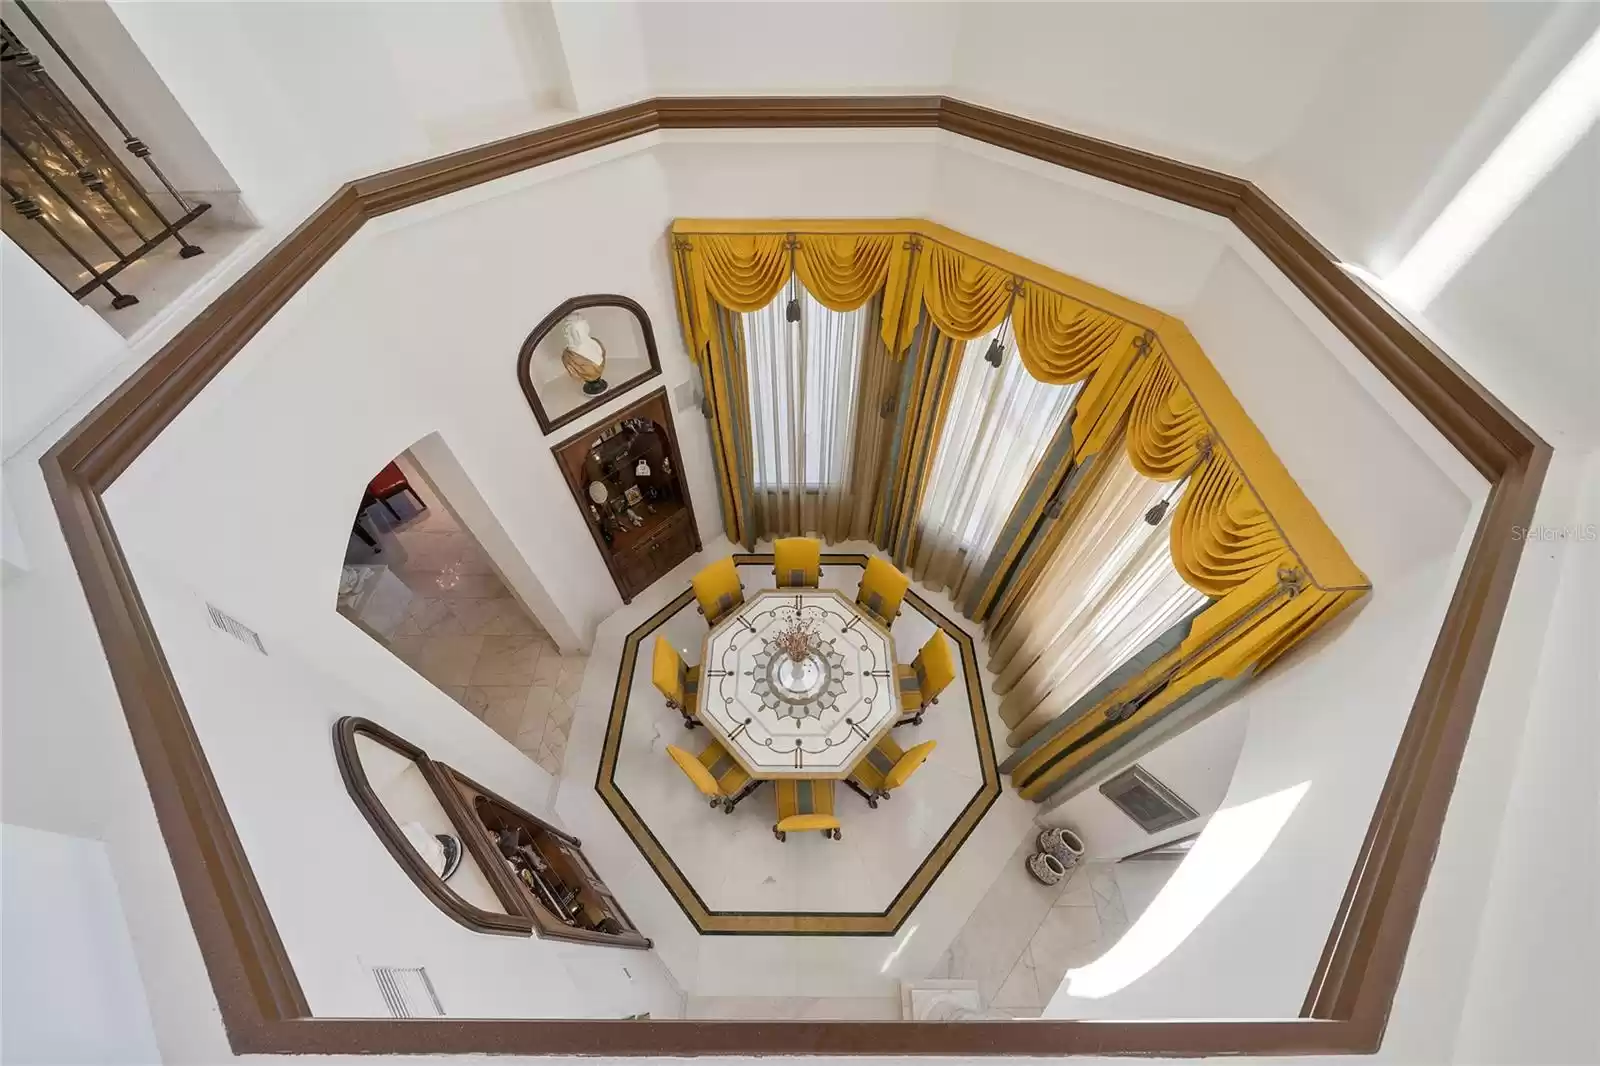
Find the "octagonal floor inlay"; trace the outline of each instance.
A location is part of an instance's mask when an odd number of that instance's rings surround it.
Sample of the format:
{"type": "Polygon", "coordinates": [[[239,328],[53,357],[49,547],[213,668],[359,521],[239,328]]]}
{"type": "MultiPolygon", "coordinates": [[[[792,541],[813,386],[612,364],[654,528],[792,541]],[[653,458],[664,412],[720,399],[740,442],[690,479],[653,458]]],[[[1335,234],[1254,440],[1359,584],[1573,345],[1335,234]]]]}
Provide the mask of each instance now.
{"type": "MultiPolygon", "coordinates": [[[[687,729],[650,682],[650,659],[657,634],[665,636],[690,664],[700,662],[708,631],[688,589],[629,634],[623,646],[595,788],[700,933],[842,935],[893,935],[1001,793],[976,655],[970,635],[912,590],[890,633],[894,661],[908,663],[935,630],[942,630],[958,652],[962,671],[919,725],[893,728],[894,739],[905,749],[930,738],[939,745],[914,777],[875,810],[840,783],[834,805],[844,828],[838,842],[814,833],[793,834],[783,843],[771,833],[775,815],[772,785],[763,785],[728,815],[712,809],[665,753],[669,743],[697,752],[710,741],[707,728],[687,729]]],[[[853,601],[867,557],[856,554],[825,554],[822,588],[836,590],[846,603],[853,601]]],[[[772,583],[772,555],[735,554],[748,598],[772,583]]],[[[836,663],[817,664],[816,688],[826,689],[836,663]]],[[[797,676],[790,687],[804,686],[807,678],[797,676]]],[[[761,699],[755,684],[748,697],[761,699]]]]}

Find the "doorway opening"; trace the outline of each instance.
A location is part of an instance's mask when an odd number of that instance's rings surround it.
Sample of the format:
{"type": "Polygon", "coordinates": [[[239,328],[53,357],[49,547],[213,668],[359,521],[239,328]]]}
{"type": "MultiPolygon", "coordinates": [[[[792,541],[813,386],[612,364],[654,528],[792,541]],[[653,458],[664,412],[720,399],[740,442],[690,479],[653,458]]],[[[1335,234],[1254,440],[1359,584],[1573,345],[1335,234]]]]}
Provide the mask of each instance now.
{"type": "Polygon", "coordinates": [[[408,450],[377,472],[364,489],[353,520],[337,597],[337,610],[428,681],[551,774],[559,777],[587,656],[558,643],[508,582],[490,555],[408,450]]]}

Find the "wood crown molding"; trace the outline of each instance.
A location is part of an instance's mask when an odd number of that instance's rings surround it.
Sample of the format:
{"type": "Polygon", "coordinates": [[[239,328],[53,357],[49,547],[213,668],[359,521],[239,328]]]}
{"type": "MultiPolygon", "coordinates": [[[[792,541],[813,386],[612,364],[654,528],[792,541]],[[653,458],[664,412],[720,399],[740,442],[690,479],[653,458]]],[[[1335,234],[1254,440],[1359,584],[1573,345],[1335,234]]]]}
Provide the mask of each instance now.
{"type": "Polygon", "coordinates": [[[1478,699],[1521,553],[1511,527],[1529,524],[1550,454],[1550,447],[1372,292],[1261,191],[1241,179],[953,99],[920,96],[657,98],[349,182],[88,415],[43,458],[42,466],[95,622],[232,1046],[237,1053],[806,1054],[1122,1054],[1169,1055],[1362,1053],[1379,1047],[1478,699]],[[103,503],[104,492],[293,294],[370,218],[658,129],[935,127],[1229,218],[1491,483],[1490,495],[1300,1018],[1265,1021],[972,1022],[956,1026],[901,1022],[786,1023],[715,1021],[444,1020],[420,1024],[390,1019],[314,1019],[234,829],[103,503]]]}

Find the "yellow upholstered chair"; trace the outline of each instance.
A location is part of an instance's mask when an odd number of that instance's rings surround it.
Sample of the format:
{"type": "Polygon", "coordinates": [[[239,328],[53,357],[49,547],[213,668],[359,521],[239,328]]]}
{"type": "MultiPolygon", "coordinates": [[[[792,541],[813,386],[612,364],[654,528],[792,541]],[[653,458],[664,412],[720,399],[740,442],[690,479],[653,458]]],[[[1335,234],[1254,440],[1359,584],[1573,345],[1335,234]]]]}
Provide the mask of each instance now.
{"type": "Polygon", "coordinates": [[[826,836],[836,840],[842,837],[840,822],[834,814],[834,781],[830,779],[780,779],[775,782],[775,791],[778,820],[773,829],[776,838],[783,842],[789,832],[820,831],[826,836]]]}
{"type": "Polygon", "coordinates": [[[652,670],[652,681],[665,698],[669,708],[678,711],[682,716],[686,727],[693,728],[698,725],[697,716],[700,674],[700,666],[689,666],[663,635],[658,635],[654,647],[652,670]]]}
{"type": "Polygon", "coordinates": [[[857,764],[846,781],[847,785],[863,797],[871,808],[876,808],[880,799],[887,798],[891,791],[905,784],[936,747],[937,741],[927,741],[908,750],[902,750],[891,736],[887,736],[857,764]]]}
{"type": "Polygon", "coordinates": [[[920,724],[924,713],[956,676],[956,662],[948,640],[943,632],[936,631],[924,645],[910,665],[899,665],[896,672],[900,699],[901,717],[895,724],[920,724]]]}
{"type": "Polygon", "coordinates": [[[667,752],[685,774],[708,799],[712,808],[721,807],[725,813],[731,813],[738,802],[753,791],[759,783],[745,771],[720,743],[713,741],[697,756],[675,745],[667,745],[667,752]]]}
{"type": "Polygon", "coordinates": [[[707,619],[708,623],[713,625],[730,611],[744,602],[743,591],[733,559],[728,557],[707,566],[694,576],[692,584],[701,612],[707,619]]]}
{"type": "Polygon", "coordinates": [[[856,602],[873,614],[886,625],[891,624],[899,612],[904,595],[909,585],[909,578],[890,563],[875,556],[869,558],[861,583],[856,602]]]}
{"type": "Polygon", "coordinates": [[[806,537],[778,538],[774,543],[774,570],[778,587],[818,587],[820,581],[821,561],[821,541],[806,537]]]}

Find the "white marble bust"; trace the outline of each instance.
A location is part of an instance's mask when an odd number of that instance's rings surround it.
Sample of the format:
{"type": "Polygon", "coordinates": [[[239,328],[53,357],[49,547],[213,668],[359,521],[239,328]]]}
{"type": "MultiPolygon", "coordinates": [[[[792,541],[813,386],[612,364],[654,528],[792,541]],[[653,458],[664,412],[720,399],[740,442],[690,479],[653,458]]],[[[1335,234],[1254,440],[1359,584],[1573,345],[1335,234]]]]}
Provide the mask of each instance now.
{"type": "Polygon", "coordinates": [[[592,336],[591,328],[586,318],[579,314],[574,314],[565,319],[562,325],[565,349],[594,363],[601,363],[604,358],[604,349],[600,342],[592,336]]]}
{"type": "Polygon", "coordinates": [[[592,335],[588,321],[581,314],[575,313],[566,318],[561,325],[564,348],[561,358],[564,367],[573,378],[583,384],[585,393],[598,393],[606,387],[601,377],[604,368],[606,355],[604,345],[592,335]]]}

